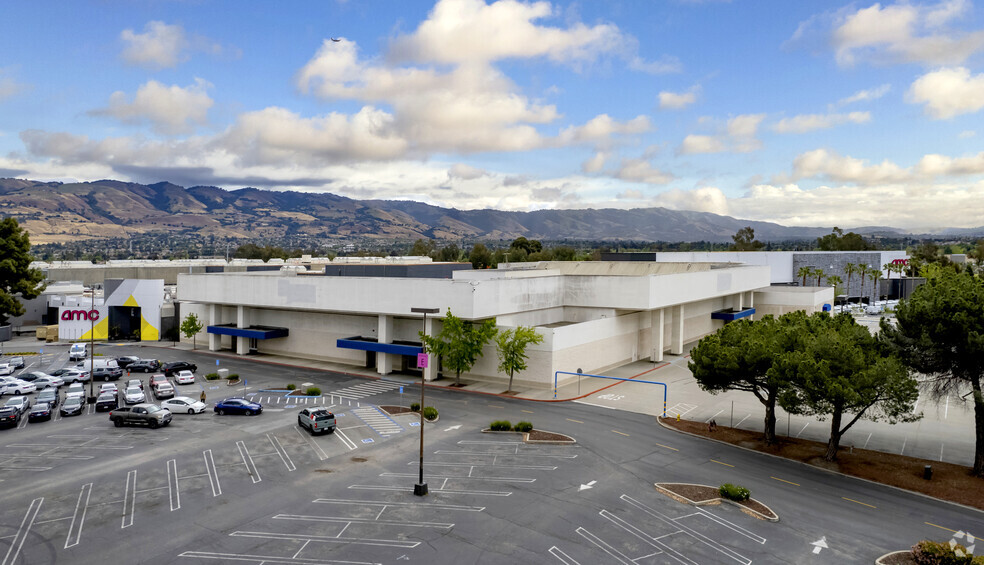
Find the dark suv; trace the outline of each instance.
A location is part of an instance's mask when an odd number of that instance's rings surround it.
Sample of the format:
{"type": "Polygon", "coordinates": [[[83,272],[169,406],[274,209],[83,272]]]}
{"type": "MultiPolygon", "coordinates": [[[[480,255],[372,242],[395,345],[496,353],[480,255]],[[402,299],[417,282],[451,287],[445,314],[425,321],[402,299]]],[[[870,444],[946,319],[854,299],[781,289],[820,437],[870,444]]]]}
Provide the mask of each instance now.
{"type": "Polygon", "coordinates": [[[123,370],[117,367],[96,367],[92,373],[92,378],[95,380],[104,380],[102,381],[119,380],[123,375],[123,370]]]}
{"type": "Polygon", "coordinates": [[[158,360],[141,359],[130,363],[126,368],[133,373],[138,371],[147,373],[159,371],[161,366],[158,360]]]}
{"type": "Polygon", "coordinates": [[[197,372],[197,365],[189,362],[181,361],[177,361],[175,362],[167,363],[163,366],[163,370],[166,376],[171,376],[176,373],[183,370],[188,370],[193,372],[197,372]]]}

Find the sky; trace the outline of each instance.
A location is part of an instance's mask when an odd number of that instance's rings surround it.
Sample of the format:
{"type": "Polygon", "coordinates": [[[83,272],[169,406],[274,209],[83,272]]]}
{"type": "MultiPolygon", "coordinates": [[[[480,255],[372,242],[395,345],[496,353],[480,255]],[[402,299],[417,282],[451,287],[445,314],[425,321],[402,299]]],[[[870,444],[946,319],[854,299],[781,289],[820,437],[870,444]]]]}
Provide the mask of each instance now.
{"type": "Polygon", "coordinates": [[[515,210],[666,207],[797,226],[887,226],[921,230],[984,226],[984,9],[967,0],[838,3],[825,0],[632,0],[531,2],[512,0],[329,0],[286,2],[186,0],[6,1],[0,5],[0,176],[69,182],[101,179],[331,193],[359,199],[413,200],[452,208],[515,210]]]}

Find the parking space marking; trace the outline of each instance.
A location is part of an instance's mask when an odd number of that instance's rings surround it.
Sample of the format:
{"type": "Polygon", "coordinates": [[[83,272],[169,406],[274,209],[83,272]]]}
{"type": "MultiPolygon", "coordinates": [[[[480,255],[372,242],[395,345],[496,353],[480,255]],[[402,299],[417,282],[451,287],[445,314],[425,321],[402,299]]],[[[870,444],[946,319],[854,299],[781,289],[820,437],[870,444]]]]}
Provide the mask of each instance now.
{"type": "Polygon", "coordinates": [[[669,414],[674,414],[682,416],[698,407],[696,405],[685,403],[678,403],[665,410],[669,414]]]}
{"type": "Polygon", "coordinates": [[[338,396],[346,399],[357,400],[390,391],[400,388],[404,384],[390,381],[376,381],[372,382],[364,383],[329,392],[329,396],[338,396]]]}
{"type": "Polygon", "coordinates": [[[499,456],[522,457],[545,457],[550,458],[573,459],[578,455],[552,454],[520,453],[483,452],[438,450],[436,450],[434,454],[451,455],[484,455],[499,456]]]}
{"type": "Polygon", "coordinates": [[[296,468],[286,451],[276,437],[267,434],[267,437],[280,457],[289,472],[296,470],[296,468]]]}
{"type": "Polygon", "coordinates": [[[613,558],[617,562],[623,565],[635,565],[634,561],[584,528],[578,526],[576,532],[590,542],[613,558]]]}
{"type": "Polygon", "coordinates": [[[220,553],[192,551],[180,553],[179,557],[206,559],[241,562],[251,562],[259,565],[263,564],[280,565],[293,565],[297,564],[312,565],[380,565],[379,563],[314,559],[308,559],[295,557],[291,558],[287,557],[265,556],[246,554],[220,553]]]}
{"type": "Polygon", "coordinates": [[[259,482],[262,480],[249,453],[248,449],[243,441],[237,441],[236,444],[248,473],[249,473],[254,484],[259,482]]]}
{"type": "MultiPolygon", "coordinates": [[[[512,491],[486,491],[464,490],[459,490],[439,488],[428,489],[430,493],[441,493],[484,496],[495,496],[500,497],[511,496],[512,491]]],[[[378,485],[350,485],[347,489],[358,490],[369,490],[392,491],[408,493],[413,492],[413,488],[398,487],[378,485]]]]}
{"type": "MultiPolygon", "coordinates": [[[[487,465],[468,463],[427,462],[423,463],[425,467],[443,466],[444,467],[468,467],[472,468],[481,467],[506,468],[513,469],[538,470],[556,470],[557,466],[525,465],[513,465],[499,464],[494,462],[487,465]]],[[[420,461],[412,461],[407,463],[408,466],[413,465],[418,465],[420,461]]]]}
{"type": "Polygon", "coordinates": [[[355,415],[377,433],[384,436],[403,432],[404,428],[391,418],[373,406],[358,408],[351,410],[355,415]]]}
{"type": "Polygon", "coordinates": [[[221,495],[221,488],[211,449],[203,451],[203,457],[205,462],[206,470],[214,497],[221,495]]]}
{"type": "Polygon", "coordinates": [[[69,529],[64,547],[66,549],[73,547],[79,543],[93,483],[88,483],[82,486],[69,529]]]}
{"type": "Polygon", "coordinates": [[[450,530],[456,524],[450,523],[425,522],[402,520],[381,520],[377,518],[364,518],[321,516],[294,515],[288,514],[279,514],[272,517],[273,519],[286,520],[319,522],[340,523],[352,524],[355,523],[362,523],[391,526],[417,527],[450,530]]]}
{"type": "Polygon", "coordinates": [[[396,502],[381,502],[347,499],[331,499],[319,498],[311,502],[315,503],[351,505],[362,506],[382,506],[385,511],[385,507],[419,507],[428,509],[428,511],[437,510],[443,510],[480,512],[485,510],[485,507],[434,503],[396,502]]]}
{"type": "MultiPolygon", "coordinates": [[[[475,477],[464,475],[430,475],[430,478],[438,480],[468,480],[494,482],[505,482],[532,483],[536,481],[536,478],[507,477],[475,477]]],[[[417,473],[397,473],[385,472],[378,475],[388,477],[418,477],[417,473]]]]}
{"type": "Polygon", "coordinates": [[[419,546],[421,542],[416,541],[394,540],[367,538],[322,536],[307,534],[297,534],[270,532],[236,531],[229,535],[233,537],[246,537],[268,539],[274,539],[294,541],[311,541],[329,543],[338,543],[390,547],[395,547],[411,549],[419,546]]]}
{"type": "Polygon", "coordinates": [[[128,472],[126,481],[123,504],[123,511],[121,529],[133,525],[133,519],[136,491],[136,470],[132,470],[128,472]]]}
{"type": "Polygon", "coordinates": [[[42,497],[33,499],[20,525],[3,560],[0,565],[12,565],[16,562],[25,541],[40,509],[44,499],[42,497]]]}
{"type": "Polygon", "coordinates": [[[176,464],[176,459],[171,459],[167,461],[168,488],[169,494],[170,508],[171,512],[180,508],[180,497],[176,464]]]}
{"type": "Polygon", "coordinates": [[[335,435],[350,451],[357,449],[358,446],[340,429],[336,429],[335,435]]]}
{"type": "Polygon", "coordinates": [[[24,415],[18,423],[17,428],[18,429],[22,429],[26,428],[29,421],[29,417],[28,415],[24,415]]]}
{"type": "Polygon", "coordinates": [[[312,438],[305,437],[298,427],[293,428],[301,437],[304,443],[310,445],[315,452],[318,457],[319,461],[323,461],[327,459],[328,455],[324,451],[312,438]]]}
{"type": "Polygon", "coordinates": [[[548,551],[549,554],[553,556],[559,560],[565,565],[579,565],[581,564],[569,556],[561,550],[555,546],[552,546],[548,551]]]}

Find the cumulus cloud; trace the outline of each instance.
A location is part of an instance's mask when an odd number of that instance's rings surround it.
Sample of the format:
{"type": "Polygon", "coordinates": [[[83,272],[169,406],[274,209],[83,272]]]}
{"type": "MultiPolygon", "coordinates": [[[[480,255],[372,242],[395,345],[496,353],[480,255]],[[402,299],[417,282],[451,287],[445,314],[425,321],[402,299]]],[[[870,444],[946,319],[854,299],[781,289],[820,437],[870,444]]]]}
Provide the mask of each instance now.
{"type": "Polygon", "coordinates": [[[628,189],[616,195],[616,199],[621,200],[643,200],[645,197],[642,191],[633,189],[628,189]]]}
{"type": "Polygon", "coordinates": [[[945,68],[925,74],[914,81],[907,94],[907,101],[916,104],[925,104],[924,113],[935,119],[949,119],[962,114],[977,112],[984,107],[984,74],[972,75],[969,70],[963,67],[945,68]]]}
{"type": "Polygon", "coordinates": [[[238,56],[240,50],[229,47],[225,47],[202,36],[187,34],[181,25],[165,23],[161,21],[150,21],[145,25],[143,34],[130,29],[124,29],[119,36],[124,45],[121,57],[129,64],[156,70],[175,67],[187,60],[190,51],[200,51],[215,55],[227,55],[238,56]]]}
{"type": "Polygon", "coordinates": [[[658,94],[659,108],[664,109],[676,110],[683,109],[695,103],[700,89],[697,84],[686,91],[678,93],[663,91],[658,94]]]}
{"type": "Polygon", "coordinates": [[[725,152],[726,148],[725,142],[721,139],[714,136],[690,134],[686,136],[677,151],[679,155],[698,154],[709,154],[725,152]]]}
{"type": "Polygon", "coordinates": [[[136,123],[149,122],[156,132],[167,134],[187,133],[193,130],[195,125],[204,125],[207,121],[207,113],[214,103],[207,93],[207,89],[212,86],[206,81],[197,77],[195,84],[185,87],[174,85],[168,86],[152,80],[140,86],[131,102],[123,91],[116,91],[110,97],[108,107],[89,112],[93,115],[107,115],[126,123],[136,123]]]}
{"type": "Polygon", "coordinates": [[[672,209],[683,210],[690,210],[725,215],[729,214],[728,200],[724,193],[717,187],[702,187],[692,190],[683,190],[677,189],[665,192],[659,195],[658,202],[662,205],[672,209]]]}
{"type": "Polygon", "coordinates": [[[650,184],[665,184],[670,182],[674,179],[673,175],[655,168],[646,159],[625,159],[621,163],[618,169],[615,173],[615,176],[620,179],[633,182],[640,182],[650,184]]]}
{"type": "Polygon", "coordinates": [[[870,112],[852,112],[847,114],[812,114],[798,115],[791,118],[784,118],[774,125],[772,129],[776,132],[781,134],[792,133],[800,134],[822,129],[828,129],[838,125],[849,123],[862,124],[870,121],[871,117],[870,112]]]}
{"type": "Polygon", "coordinates": [[[838,63],[845,66],[853,65],[859,60],[868,60],[878,63],[918,63],[930,65],[960,64],[973,54],[984,49],[984,30],[964,33],[953,30],[948,24],[966,15],[972,9],[969,0],[945,0],[935,4],[920,5],[906,2],[883,6],[879,3],[842,14],[839,18],[831,37],[838,63]]]}
{"type": "Polygon", "coordinates": [[[600,172],[603,168],[607,159],[607,154],[603,152],[597,152],[590,158],[583,162],[581,167],[583,172],[588,173],[595,173],[600,172]]]}
{"type": "Polygon", "coordinates": [[[891,88],[891,84],[884,84],[872,89],[861,90],[849,96],[838,101],[838,106],[843,106],[859,102],[865,102],[879,99],[888,93],[891,88]]]}
{"type": "Polygon", "coordinates": [[[561,131],[557,139],[558,143],[565,145],[576,143],[585,143],[604,144],[614,135],[629,135],[645,133],[651,129],[649,118],[643,115],[621,123],[604,113],[590,120],[581,126],[571,126],[561,131]]]}
{"type": "Polygon", "coordinates": [[[930,177],[945,176],[977,175],[984,174],[984,151],[973,156],[955,158],[936,154],[932,154],[922,157],[915,167],[914,172],[918,175],[930,177]]]}
{"type": "Polygon", "coordinates": [[[743,114],[729,119],[723,132],[714,136],[690,134],[686,136],[677,150],[677,155],[721,153],[725,152],[742,153],[754,151],[761,147],[761,141],[756,138],[757,131],[765,116],[764,114],[743,114]]]}
{"type": "Polygon", "coordinates": [[[480,169],[461,163],[455,163],[448,171],[448,179],[473,180],[489,175],[487,171],[480,169]]]}
{"type": "Polygon", "coordinates": [[[800,154],[794,159],[792,179],[800,179],[808,177],[826,178],[838,182],[844,182],[868,185],[904,182],[912,176],[910,172],[887,160],[879,164],[870,164],[865,160],[840,155],[835,152],[824,149],[817,149],[800,154]]]}

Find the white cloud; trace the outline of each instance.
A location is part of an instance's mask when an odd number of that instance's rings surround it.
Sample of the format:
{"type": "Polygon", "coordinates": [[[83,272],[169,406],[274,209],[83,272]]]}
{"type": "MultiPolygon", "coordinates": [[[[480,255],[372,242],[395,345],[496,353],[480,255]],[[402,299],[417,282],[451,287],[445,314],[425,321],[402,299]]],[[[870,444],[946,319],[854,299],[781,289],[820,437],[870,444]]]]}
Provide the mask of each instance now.
{"type": "Polygon", "coordinates": [[[935,154],[926,155],[922,157],[915,167],[915,174],[929,177],[975,175],[984,174],[984,151],[973,156],[956,158],[935,154]]]}
{"type": "Polygon", "coordinates": [[[972,130],[965,130],[959,133],[958,137],[961,139],[968,139],[976,136],[976,131],[972,130]]]}
{"type": "Polygon", "coordinates": [[[683,66],[679,59],[675,57],[666,55],[655,61],[647,61],[637,56],[631,58],[628,64],[629,68],[637,71],[655,75],[662,74],[677,73],[683,71],[683,66]]]}
{"type": "Polygon", "coordinates": [[[11,72],[9,68],[0,68],[0,101],[10,98],[27,90],[28,90],[28,86],[17,81],[11,76],[11,72]]]}
{"type": "Polygon", "coordinates": [[[858,102],[865,102],[879,99],[888,93],[891,88],[891,84],[884,84],[875,88],[862,90],[838,101],[838,106],[843,106],[858,102]]]}
{"type": "Polygon", "coordinates": [[[887,160],[879,164],[870,164],[865,160],[840,155],[834,152],[824,149],[818,149],[800,154],[794,159],[792,180],[810,177],[826,178],[838,182],[854,183],[868,185],[904,182],[912,177],[910,172],[887,160]]]}
{"type": "Polygon", "coordinates": [[[642,191],[633,189],[628,189],[618,194],[614,197],[619,200],[643,200],[645,197],[642,191]]]}
{"type": "Polygon", "coordinates": [[[789,118],[784,118],[774,125],[772,129],[776,132],[781,134],[792,133],[798,134],[823,129],[828,129],[838,125],[849,123],[862,124],[870,121],[871,117],[870,112],[852,112],[847,114],[812,114],[800,115],[789,118]]]}
{"type": "Polygon", "coordinates": [[[561,131],[557,139],[558,144],[565,145],[576,143],[588,143],[605,144],[613,135],[629,135],[645,133],[652,128],[648,117],[641,115],[624,122],[620,122],[605,114],[601,114],[590,120],[581,126],[570,126],[561,131]]]}
{"type": "Polygon", "coordinates": [[[698,154],[709,154],[725,152],[726,150],[725,142],[720,138],[713,136],[691,134],[686,136],[677,151],[679,155],[698,154]]]}
{"type": "Polygon", "coordinates": [[[131,29],[126,29],[122,31],[120,36],[125,44],[122,54],[123,59],[131,64],[155,69],[175,67],[187,57],[183,52],[188,48],[188,41],[181,25],[168,25],[161,21],[150,21],[144,26],[145,33],[137,33],[131,29]]]}
{"type": "Polygon", "coordinates": [[[193,130],[195,125],[203,125],[207,123],[207,113],[214,103],[206,91],[212,85],[197,77],[195,84],[185,87],[174,85],[168,86],[152,80],[139,87],[131,102],[123,91],[116,91],[110,97],[108,107],[90,112],[95,115],[108,115],[126,123],[140,123],[146,121],[151,123],[155,131],[166,134],[188,133],[193,130]]]}
{"type": "Polygon", "coordinates": [[[683,109],[695,103],[700,89],[699,85],[696,85],[684,92],[677,93],[666,91],[661,91],[658,95],[660,109],[667,109],[676,110],[683,109]]]}
{"type": "Polygon", "coordinates": [[[588,173],[595,173],[600,172],[603,168],[607,159],[607,154],[603,152],[597,152],[595,155],[583,162],[581,167],[583,172],[588,173]]]}
{"type": "Polygon", "coordinates": [[[923,112],[935,119],[949,119],[962,114],[977,112],[984,107],[984,74],[971,76],[969,69],[961,67],[945,68],[927,73],[914,81],[907,94],[907,101],[917,104],[925,104],[923,112]]]}
{"type": "Polygon", "coordinates": [[[672,174],[667,173],[655,168],[645,159],[624,159],[615,173],[616,178],[632,182],[640,182],[650,184],[665,184],[671,182],[674,178],[672,174]]]}
{"type": "Polygon", "coordinates": [[[461,163],[455,163],[448,171],[448,179],[472,180],[490,175],[487,171],[480,169],[461,163]]]}
{"type": "MultiPolygon", "coordinates": [[[[688,134],[677,149],[677,155],[721,153],[725,152],[742,153],[754,151],[761,147],[761,141],[756,138],[757,131],[761,123],[765,119],[765,114],[744,114],[728,119],[724,132],[713,136],[688,134]]],[[[711,121],[702,119],[702,123],[711,121]]]]}
{"type": "Polygon", "coordinates": [[[659,204],[675,210],[689,210],[724,215],[730,214],[728,200],[724,193],[718,187],[702,187],[692,190],[681,190],[677,189],[661,193],[657,200],[659,204]]]}
{"type": "Polygon", "coordinates": [[[984,49],[984,31],[964,33],[949,29],[948,24],[967,14],[971,8],[970,0],[944,0],[936,4],[920,5],[904,2],[883,6],[879,3],[844,14],[833,31],[832,40],[838,63],[847,66],[852,65],[859,60],[868,60],[878,63],[918,63],[930,65],[960,64],[973,54],[984,49]]]}

